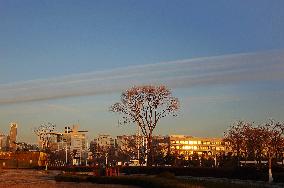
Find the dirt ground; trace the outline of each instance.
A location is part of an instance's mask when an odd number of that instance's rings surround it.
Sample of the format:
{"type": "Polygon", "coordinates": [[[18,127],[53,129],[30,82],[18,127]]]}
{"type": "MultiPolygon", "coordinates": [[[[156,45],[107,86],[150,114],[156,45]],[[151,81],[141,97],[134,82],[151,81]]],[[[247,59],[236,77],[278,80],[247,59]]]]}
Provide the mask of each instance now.
{"type": "Polygon", "coordinates": [[[58,174],[60,172],[54,171],[49,171],[49,174],[45,171],[31,170],[23,170],[19,169],[7,170],[0,169],[0,187],[3,188],[58,188],[109,188],[107,187],[114,188],[138,188],[134,186],[114,185],[107,185],[97,184],[87,183],[57,182],[54,180],[54,176],[58,174]]]}

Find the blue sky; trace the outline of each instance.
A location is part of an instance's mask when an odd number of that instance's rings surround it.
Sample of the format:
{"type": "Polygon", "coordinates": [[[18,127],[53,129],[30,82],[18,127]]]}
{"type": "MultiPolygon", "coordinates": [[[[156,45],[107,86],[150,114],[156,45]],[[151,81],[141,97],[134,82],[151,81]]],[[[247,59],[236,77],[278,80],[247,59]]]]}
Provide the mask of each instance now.
{"type": "Polygon", "coordinates": [[[168,84],[173,90],[174,95],[180,98],[182,105],[178,118],[169,118],[162,122],[155,133],[160,134],[187,134],[197,136],[220,136],[232,121],[243,119],[261,122],[271,118],[283,121],[284,103],[284,80],[282,76],[284,40],[284,2],[264,0],[246,1],[131,1],[31,1],[6,1],[0,0],[0,132],[8,133],[8,122],[13,121],[19,122],[19,139],[33,142],[36,140],[31,129],[43,122],[51,121],[57,124],[59,130],[67,124],[80,122],[82,129],[90,129],[90,139],[99,133],[108,133],[113,135],[133,133],[134,127],[117,127],[117,116],[107,111],[108,107],[119,99],[121,91],[128,85],[135,83],[136,74],[132,75],[131,79],[123,78],[114,85],[116,76],[129,75],[132,70],[141,70],[135,66],[142,66],[139,81],[168,84]],[[156,78],[146,75],[153,64],[157,65],[156,69],[164,69],[156,78]],[[80,84],[66,85],[65,80],[80,81],[80,84]],[[58,88],[54,87],[57,82],[66,86],[58,88]],[[222,71],[217,67],[225,65],[230,65],[222,71]],[[240,58],[230,58],[231,53],[240,58]],[[172,80],[165,81],[169,74],[172,80]],[[216,70],[207,65],[217,66],[216,70]],[[91,89],[85,84],[93,84],[91,89]],[[213,78],[204,76],[214,74],[213,78]],[[195,58],[202,58],[201,63],[195,58]],[[218,56],[217,62],[213,56],[218,56]],[[223,63],[218,65],[218,59],[223,63]],[[197,69],[190,67],[198,65],[197,69]],[[27,93],[21,87],[26,87],[27,93]],[[102,80],[92,82],[98,78],[102,80]]]}

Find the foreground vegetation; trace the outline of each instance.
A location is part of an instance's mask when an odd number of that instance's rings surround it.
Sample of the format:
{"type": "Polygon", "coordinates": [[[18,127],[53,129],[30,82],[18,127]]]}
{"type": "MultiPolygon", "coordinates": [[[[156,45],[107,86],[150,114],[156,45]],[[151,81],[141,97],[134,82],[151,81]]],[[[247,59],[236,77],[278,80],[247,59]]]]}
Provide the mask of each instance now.
{"type": "Polygon", "coordinates": [[[261,185],[259,184],[246,183],[238,184],[229,182],[213,181],[207,181],[203,179],[179,179],[175,177],[172,173],[165,172],[154,176],[111,176],[113,177],[107,176],[100,176],[80,175],[62,174],[55,177],[56,182],[90,182],[98,184],[111,184],[130,185],[145,188],[153,187],[158,188],[226,188],[246,188],[267,187],[271,187],[266,184],[261,185]]]}
{"type": "MultiPolygon", "coordinates": [[[[264,181],[264,182],[268,181],[267,167],[260,168],[252,167],[229,168],[202,168],[198,167],[194,168],[194,167],[189,168],[171,167],[140,167],[125,167],[121,169],[121,172],[128,174],[142,174],[153,175],[158,174],[162,172],[168,172],[172,173],[176,176],[182,176],[205,177],[224,178],[233,179],[249,180],[260,181],[264,181]]],[[[273,172],[274,182],[284,183],[284,173],[283,168],[279,167],[278,168],[274,167],[273,172]]]]}
{"type": "MultiPolygon", "coordinates": [[[[189,168],[179,167],[143,167],[139,166],[135,167],[136,166],[130,167],[123,167],[119,169],[119,172],[127,175],[131,175],[131,176],[144,174],[145,175],[152,176],[156,175],[160,173],[164,173],[169,172],[176,176],[181,177],[207,177],[218,178],[235,179],[257,181],[261,181],[266,182],[268,181],[267,166],[262,168],[251,167],[229,168],[216,168],[194,167],[189,168]]],[[[71,173],[82,172],[93,172],[98,171],[100,175],[104,175],[104,169],[96,169],[89,167],[75,167],[73,168],[50,168],[50,170],[59,170],[71,173]]],[[[283,167],[273,167],[273,177],[275,183],[284,183],[284,171],[283,167]]]]}

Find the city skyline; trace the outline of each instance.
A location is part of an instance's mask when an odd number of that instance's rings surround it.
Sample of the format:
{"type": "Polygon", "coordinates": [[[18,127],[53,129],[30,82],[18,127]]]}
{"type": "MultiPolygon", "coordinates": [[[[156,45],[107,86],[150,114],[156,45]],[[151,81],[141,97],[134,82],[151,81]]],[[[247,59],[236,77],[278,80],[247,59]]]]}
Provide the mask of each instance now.
{"type": "Polygon", "coordinates": [[[81,128],[89,130],[89,140],[101,133],[114,135],[133,134],[137,128],[134,126],[117,127],[118,116],[108,111],[109,107],[120,100],[120,94],[126,89],[139,84],[164,84],[171,88],[173,95],[180,99],[181,107],[178,117],[162,119],[154,134],[183,134],[187,135],[220,137],[230,124],[241,119],[262,123],[271,118],[282,121],[284,116],[284,77],[282,73],[284,69],[284,13],[281,9],[284,5],[282,1],[269,1],[211,2],[207,4],[184,1],[174,2],[168,1],[120,2],[86,1],[82,2],[56,1],[32,1],[26,2],[0,1],[0,57],[0,132],[7,134],[10,122],[18,123],[18,136],[21,141],[36,142],[36,135],[31,131],[42,123],[51,122],[56,124],[59,130],[66,126],[79,123],[81,128]]]}

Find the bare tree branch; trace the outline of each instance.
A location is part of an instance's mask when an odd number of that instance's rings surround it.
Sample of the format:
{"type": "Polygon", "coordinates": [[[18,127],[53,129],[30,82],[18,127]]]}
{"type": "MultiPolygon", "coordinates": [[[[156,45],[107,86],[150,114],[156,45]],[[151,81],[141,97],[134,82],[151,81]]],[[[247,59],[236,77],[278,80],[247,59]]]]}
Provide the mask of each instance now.
{"type": "Polygon", "coordinates": [[[141,129],[144,136],[147,137],[149,146],[148,145],[148,149],[151,150],[152,134],[158,123],[160,119],[169,115],[175,116],[179,108],[179,100],[172,96],[171,92],[166,86],[162,85],[158,86],[147,85],[143,86],[135,86],[123,92],[121,96],[121,103],[116,103],[110,107],[110,111],[118,113],[122,115],[122,120],[123,124],[136,123],[141,129]]]}

